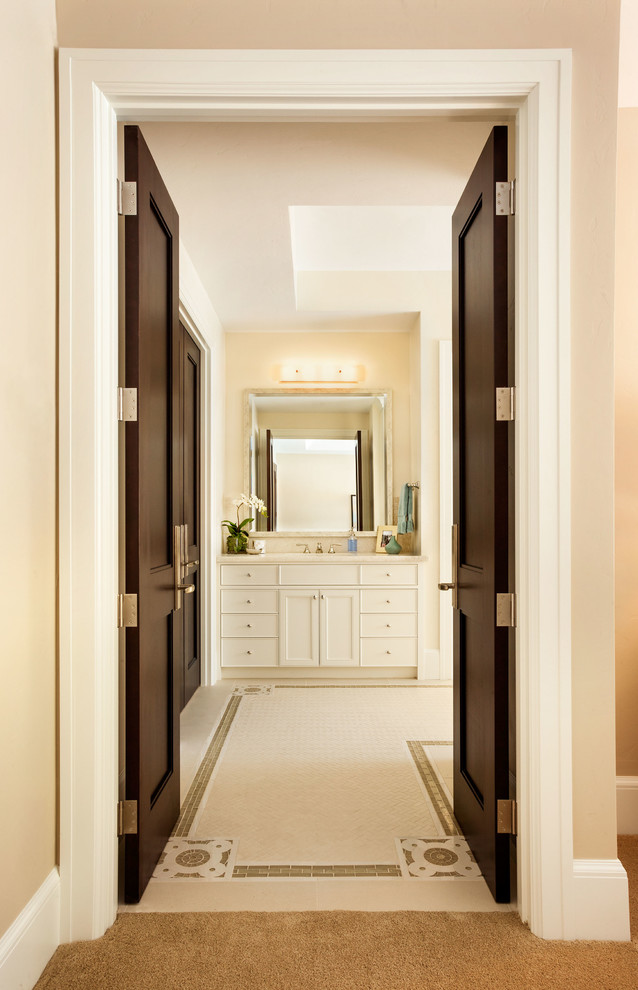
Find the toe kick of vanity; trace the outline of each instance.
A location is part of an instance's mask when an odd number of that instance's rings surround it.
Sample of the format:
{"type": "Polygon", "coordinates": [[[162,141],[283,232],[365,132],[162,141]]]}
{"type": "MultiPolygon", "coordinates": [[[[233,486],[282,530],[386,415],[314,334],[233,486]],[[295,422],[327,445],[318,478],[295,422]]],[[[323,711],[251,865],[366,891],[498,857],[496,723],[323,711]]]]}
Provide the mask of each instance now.
{"type": "Polygon", "coordinates": [[[423,557],[410,557],[399,560],[336,561],[332,559],[320,562],[276,562],[271,559],[225,556],[218,559],[219,615],[219,634],[221,665],[227,676],[238,676],[245,670],[250,677],[250,668],[259,668],[261,673],[307,677],[311,667],[318,676],[359,668],[360,676],[406,675],[416,677],[422,637],[420,608],[423,557]]]}

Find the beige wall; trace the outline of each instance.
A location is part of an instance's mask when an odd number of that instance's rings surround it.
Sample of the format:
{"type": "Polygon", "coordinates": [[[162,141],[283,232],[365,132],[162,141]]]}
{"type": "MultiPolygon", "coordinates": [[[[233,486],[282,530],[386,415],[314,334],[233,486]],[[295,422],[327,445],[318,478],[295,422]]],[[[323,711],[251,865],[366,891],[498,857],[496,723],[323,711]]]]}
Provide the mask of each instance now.
{"type": "Polygon", "coordinates": [[[593,858],[615,856],[615,788],[613,596],[613,297],[614,211],[619,1],[581,3],[574,0],[517,0],[492,0],[486,5],[464,0],[441,4],[432,0],[309,0],[203,4],[196,0],[113,0],[108,4],[88,4],[83,0],[58,0],[60,44],[103,47],[274,48],[570,48],[574,49],[572,141],[572,379],[573,659],[574,836],[577,857],[593,858]]]}
{"type": "Polygon", "coordinates": [[[55,414],[56,282],[54,84],[55,13],[53,0],[23,0],[3,5],[0,62],[5,150],[0,163],[1,186],[5,190],[3,229],[0,250],[0,277],[2,286],[4,342],[0,352],[0,459],[1,464],[0,513],[3,534],[0,590],[2,641],[0,648],[0,791],[4,803],[0,822],[0,935],[7,929],[56,864],[56,749],[55,550],[56,528],[55,477],[55,414]]]}
{"type": "Polygon", "coordinates": [[[616,377],[616,461],[615,474],[616,496],[616,637],[617,771],[619,775],[638,776],[638,571],[636,565],[638,558],[638,242],[635,235],[638,224],[638,108],[621,109],[618,114],[618,156],[616,250],[616,310],[615,333],[616,377]]]}
{"type": "Polygon", "coordinates": [[[281,365],[294,362],[315,363],[338,361],[365,367],[365,377],[358,385],[363,388],[387,388],[392,391],[393,441],[393,475],[395,494],[404,482],[411,480],[410,409],[409,389],[410,385],[409,334],[400,333],[284,333],[226,334],[226,407],[225,504],[227,513],[233,511],[231,502],[244,490],[243,439],[244,397],[246,388],[279,388],[278,372],[281,365]]]}

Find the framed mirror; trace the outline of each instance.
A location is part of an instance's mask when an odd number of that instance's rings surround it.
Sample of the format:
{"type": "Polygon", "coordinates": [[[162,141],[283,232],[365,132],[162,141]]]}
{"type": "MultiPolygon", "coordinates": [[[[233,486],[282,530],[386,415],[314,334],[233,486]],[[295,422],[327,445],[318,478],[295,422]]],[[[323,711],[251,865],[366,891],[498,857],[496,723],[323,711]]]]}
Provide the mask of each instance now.
{"type": "Polygon", "coordinates": [[[351,527],[360,533],[375,534],[377,527],[391,519],[392,503],[391,437],[393,432],[390,390],[273,388],[247,390],[245,394],[244,421],[244,490],[256,494],[266,502],[269,516],[255,519],[255,530],[285,534],[328,533],[347,533],[351,527]]]}

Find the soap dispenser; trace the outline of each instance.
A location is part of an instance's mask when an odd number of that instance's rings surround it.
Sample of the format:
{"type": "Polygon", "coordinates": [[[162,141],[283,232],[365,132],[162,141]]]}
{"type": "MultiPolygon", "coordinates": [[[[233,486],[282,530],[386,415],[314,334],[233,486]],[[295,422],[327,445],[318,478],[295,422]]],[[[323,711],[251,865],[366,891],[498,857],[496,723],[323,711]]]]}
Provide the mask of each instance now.
{"type": "Polygon", "coordinates": [[[348,552],[355,553],[357,552],[357,540],[356,533],[352,527],[348,537],[347,548],[348,552]]]}

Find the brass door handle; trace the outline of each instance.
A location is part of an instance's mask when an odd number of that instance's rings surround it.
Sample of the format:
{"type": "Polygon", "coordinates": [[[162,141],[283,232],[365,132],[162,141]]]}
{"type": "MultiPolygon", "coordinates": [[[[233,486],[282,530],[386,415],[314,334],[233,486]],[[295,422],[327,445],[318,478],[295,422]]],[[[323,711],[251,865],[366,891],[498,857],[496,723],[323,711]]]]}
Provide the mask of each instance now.
{"type": "Polygon", "coordinates": [[[195,588],[195,584],[186,585],[180,584],[176,587],[185,594],[190,594],[194,592],[195,588]]]}
{"type": "Polygon", "coordinates": [[[191,568],[194,568],[199,566],[199,560],[195,560],[187,562],[186,563],[184,569],[185,570],[185,574],[188,574],[191,568]]]}
{"type": "Polygon", "coordinates": [[[455,583],[439,583],[438,586],[439,590],[444,591],[452,590],[455,589],[456,585],[455,583]]]}

